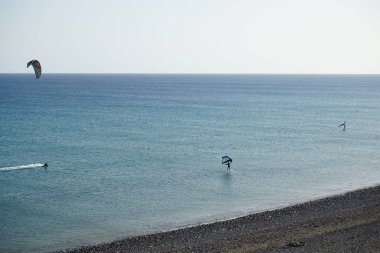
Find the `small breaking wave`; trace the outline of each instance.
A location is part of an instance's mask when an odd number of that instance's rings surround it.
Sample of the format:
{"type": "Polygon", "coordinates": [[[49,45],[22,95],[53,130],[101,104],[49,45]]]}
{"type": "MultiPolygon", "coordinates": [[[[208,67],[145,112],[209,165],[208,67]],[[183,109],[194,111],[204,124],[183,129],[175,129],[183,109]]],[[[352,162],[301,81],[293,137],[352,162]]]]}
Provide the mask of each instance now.
{"type": "Polygon", "coordinates": [[[34,164],[22,165],[10,167],[6,167],[0,168],[0,171],[10,171],[24,169],[30,169],[39,168],[44,166],[44,164],[40,163],[36,163],[34,164]]]}

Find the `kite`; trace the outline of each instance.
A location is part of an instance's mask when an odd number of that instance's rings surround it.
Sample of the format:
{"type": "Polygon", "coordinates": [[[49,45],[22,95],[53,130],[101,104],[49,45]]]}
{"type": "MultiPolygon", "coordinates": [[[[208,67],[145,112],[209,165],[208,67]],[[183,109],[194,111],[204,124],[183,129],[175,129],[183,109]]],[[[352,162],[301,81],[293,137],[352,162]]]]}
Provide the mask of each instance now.
{"type": "Polygon", "coordinates": [[[33,60],[27,63],[27,68],[31,65],[33,66],[36,78],[37,79],[39,79],[41,75],[42,70],[41,65],[38,60],[33,60]]]}

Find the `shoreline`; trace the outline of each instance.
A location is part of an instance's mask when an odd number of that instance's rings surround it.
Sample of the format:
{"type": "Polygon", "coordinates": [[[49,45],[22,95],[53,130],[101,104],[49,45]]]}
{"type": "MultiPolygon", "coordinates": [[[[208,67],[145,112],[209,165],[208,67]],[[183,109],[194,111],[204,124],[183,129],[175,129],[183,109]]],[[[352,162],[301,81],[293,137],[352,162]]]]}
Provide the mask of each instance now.
{"type": "MultiPolygon", "coordinates": [[[[366,186],[350,190],[343,191],[339,193],[335,193],[326,195],[321,197],[314,197],[307,200],[298,202],[296,201],[288,204],[284,204],[268,208],[259,209],[255,211],[241,212],[236,212],[230,216],[225,215],[225,218],[221,218],[218,216],[214,216],[210,218],[210,221],[205,221],[189,223],[188,225],[179,226],[177,227],[159,230],[159,229],[155,230],[151,230],[150,232],[138,234],[133,235],[113,240],[107,243],[124,240],[130,238],[145,236],[156,234],[170,232],[185,229],[189,229],[195,227],[233,220],[244,217],[262,213],[275,211],[316,201],[323,200],[327,198],[338,197],[345,194],[362,190],[367,190],[365,189],[380,187],[380,184],[374,184],[366,186]]],[[[79,246],[74,248],[80,248],[88,246],[94,246],[100,244],[106,244],[107,242],[98,242],[100,243],[79,246]]]]}
{"type": "Polygon", "coordinates": [[[166,231],[131,237],[116,241],[89,246],[84,246],[57,252],[197,252],[292,252],[296,250],[300,252],[348,252],[360,249],[360,252],[372,252],[376,250],[380,251],[380,211],[380,185],[370,186],[338,195],[334,195],[284,207],[240,216],[214,222],[178,228],[166,231]]]}

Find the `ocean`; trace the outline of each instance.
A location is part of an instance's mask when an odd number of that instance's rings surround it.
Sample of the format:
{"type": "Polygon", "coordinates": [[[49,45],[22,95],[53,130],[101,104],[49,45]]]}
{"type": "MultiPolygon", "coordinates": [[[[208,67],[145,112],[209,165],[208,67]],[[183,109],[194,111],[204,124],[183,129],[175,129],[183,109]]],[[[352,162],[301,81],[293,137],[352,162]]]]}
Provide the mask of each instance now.
{"type": "Polygon", "coordinates": [[[111,74],[44,74],[37,81],[32,74],[0,74],[0,252],[46,252],[119,239],[131,236],[199,224],[280,207],[380,183],[380,75],[239,75],[111,74]],[[233,159],[230,174],[221,162],[225,154],[233,159]],[[346,121],[346,131],[337,126],[346,121]],[[41,167],[47,160],[49,168],[41,167]]]}

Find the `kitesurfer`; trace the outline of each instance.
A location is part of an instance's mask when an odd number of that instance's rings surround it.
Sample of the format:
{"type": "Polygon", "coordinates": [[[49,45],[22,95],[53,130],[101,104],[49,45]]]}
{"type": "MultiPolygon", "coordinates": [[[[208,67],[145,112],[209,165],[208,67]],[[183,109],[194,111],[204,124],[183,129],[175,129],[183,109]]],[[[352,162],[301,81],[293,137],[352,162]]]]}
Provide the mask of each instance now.
{"type": "Polygon", "coordinates": [[[343,125],[343,130],[344,132],[346,128],[346,124],[344,121],[343,123],[338,126],[338,127],[342,127],[343,125]]]}
{"type": "Polygon", "coordinates": [[[48,167],[48,163],[46,161],[43,166],[43,167],[47,168],[48,167]]]}

